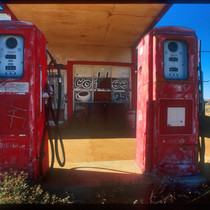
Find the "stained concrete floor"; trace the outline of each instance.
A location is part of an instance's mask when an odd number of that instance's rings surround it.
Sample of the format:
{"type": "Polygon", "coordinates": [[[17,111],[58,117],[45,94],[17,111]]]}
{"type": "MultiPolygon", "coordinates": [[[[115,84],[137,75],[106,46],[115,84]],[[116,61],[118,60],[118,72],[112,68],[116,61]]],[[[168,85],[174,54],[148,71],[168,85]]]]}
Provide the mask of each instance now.
{"type": "Polygon", "coordinates": [[[106,183],[112,184],[117,181],[118,182],[127,183],[135,181],[136,177],[138,176],[139,172],[135,164],[135,138],[115,138],[111,139],[67,139],[63,140],[66,156],[66,163],[64,167],[60,167],[56,161],[53,168],[58,171],[62,172],[67,172],[69,177],[65,177],[54,184],[61,186],[79,186],[77,187],[86,186],[98,186],[102,185],[106,183]]]}

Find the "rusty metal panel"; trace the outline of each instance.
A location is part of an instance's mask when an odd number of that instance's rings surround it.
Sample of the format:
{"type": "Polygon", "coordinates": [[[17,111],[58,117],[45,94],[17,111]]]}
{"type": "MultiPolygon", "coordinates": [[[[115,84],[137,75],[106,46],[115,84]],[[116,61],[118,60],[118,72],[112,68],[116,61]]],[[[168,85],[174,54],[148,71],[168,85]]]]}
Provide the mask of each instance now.
{"type": "Polygon", "coordinates": [[[143,172],[147,171],[151,164],[151,157],[152,151],[148,151],[150,148],[151,143],[151,139],[152,137],[150,136],[151,132],[150,128],[148,125],[149,121],[150,101],[150,97],[151,84],[150,77],[152,69],[150,64],[151,54],[150,49],[151,51],[150,36],[148,35],[143,38],[138,47],[138,67],[137,92],[137,105],[136,128],[136,163],[139,169],[143,172]]]}
{"type": "Polygon", "coordinates": [[[158,146],[155,147],[156,153],[155,163],[156,167],[154,167],[154,173],[159,174],[173,175],[182,176],[192,175],[197,174],[198,170],[197,157],[196,153],[198,152],[198,148],[196,144],[188,145],[183,143],[182,141],[182,137],[178,138],[174,138],[174,142],[171,142],[171,138],[166,138],[165,141],[160,142],[158,146]],[[166,142],[168,141],[169,143],[166,142]]]}
{"type": "Polygon", "coordinates": [[[28,133],[29,129],[29,104],[28,95],[17,95],[11,94],[13,95],[1,95],[1,99],[2,101],[0,105],[0,114],[2,122],[3,122],[0,127],[0,133],[3,134],[23,134],[28,133]]]}

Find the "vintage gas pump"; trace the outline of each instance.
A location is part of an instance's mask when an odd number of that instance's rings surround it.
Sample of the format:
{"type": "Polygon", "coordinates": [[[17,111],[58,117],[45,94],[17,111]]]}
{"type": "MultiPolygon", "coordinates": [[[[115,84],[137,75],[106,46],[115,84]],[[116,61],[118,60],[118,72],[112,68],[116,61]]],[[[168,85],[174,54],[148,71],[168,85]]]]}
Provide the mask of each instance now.
{"type": "Polygon", "coordinates": [[[46,39],[41,32],[37,29],[34,24],[16,21],[0,21],[0,101],[0,117],[1,121],[0,132],[0,172],[7,171],[24,171],[28,173],[30,178],[36,178],[45,173],[49,167],[48,148],[48,136],[46,127],[45,116],[43,93],[47,75],[46,39]]]}
{"type": "MultiPolygon", "coordinates": [[[[46,79],[47,72],[46,45],[46,41],[43,35],[33,24],[14,21],[1,21],[0,24],[0,101],[0,114],[1,122],[0,131],[0,167],[1,171],[22,170],[28,173],[30,177],[36,178],[40,175],[39,168],[40,148],[44,126],[44,118],[42,92],[46,79]]],[[[46,155],[42,160],[44,174],[48,167],[48,155],[46,155]]],[[[46,143],[44,149],[45,154],[48,154],[48,146],[46,143]]],[[[46,134],[46,142],[48,138],[46,134]]]]}
{"type": "Polygon", "coordinates": [[[174,175],[179,176],[196,175],[198,172],[198,114],[199,110],[198,105],[198,82],[197,59],[197,38],[195,32],[190,29],[178,27],[160,27],[152,30],[142,39],[138,46],[138,82],[137,105],[137,143],[136,162],[139,169],[143,172],[150,172],[155,174],[174,175]]]}

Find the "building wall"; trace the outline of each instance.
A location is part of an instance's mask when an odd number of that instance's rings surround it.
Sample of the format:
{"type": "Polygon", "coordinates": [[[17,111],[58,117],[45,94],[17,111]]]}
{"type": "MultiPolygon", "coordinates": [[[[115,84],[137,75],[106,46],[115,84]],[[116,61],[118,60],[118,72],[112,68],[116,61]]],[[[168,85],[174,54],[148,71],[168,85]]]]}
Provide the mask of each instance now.
{"type": "Polygon", "coordinates": [[[80,45],[68,47],[69,46],[57,46],[51,45],[53,46],[49,49],[59,64],[60,63],[67,64],[67,61],[88,61],[117,62],[130,63],[132,62],[131,57],[132,52],[131,48],[118,48],[98,47],[84,46],[80,45]]]}

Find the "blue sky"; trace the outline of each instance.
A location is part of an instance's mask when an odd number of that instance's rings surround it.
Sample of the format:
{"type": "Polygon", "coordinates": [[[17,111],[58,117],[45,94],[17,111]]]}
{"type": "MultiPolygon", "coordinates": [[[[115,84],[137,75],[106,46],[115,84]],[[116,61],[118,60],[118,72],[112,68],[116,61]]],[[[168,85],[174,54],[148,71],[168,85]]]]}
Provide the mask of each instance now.
{"type": "MultiPolygon", "coordinates": [[[[180,26],[190,28],[194,30],[201,41],[201,51],[210,51],[210,4],[174,4],[168,11],[164,16],[158,23],[156,26],[180,26]]],[[[204,81],[208,81],[209,79],[209,82],[204,82],[204,99],[210,99],[210,52],[208,53],[203,53],[205,52],[201,53],[201,61],[202,69],[204,76],[204,81]]]]}

